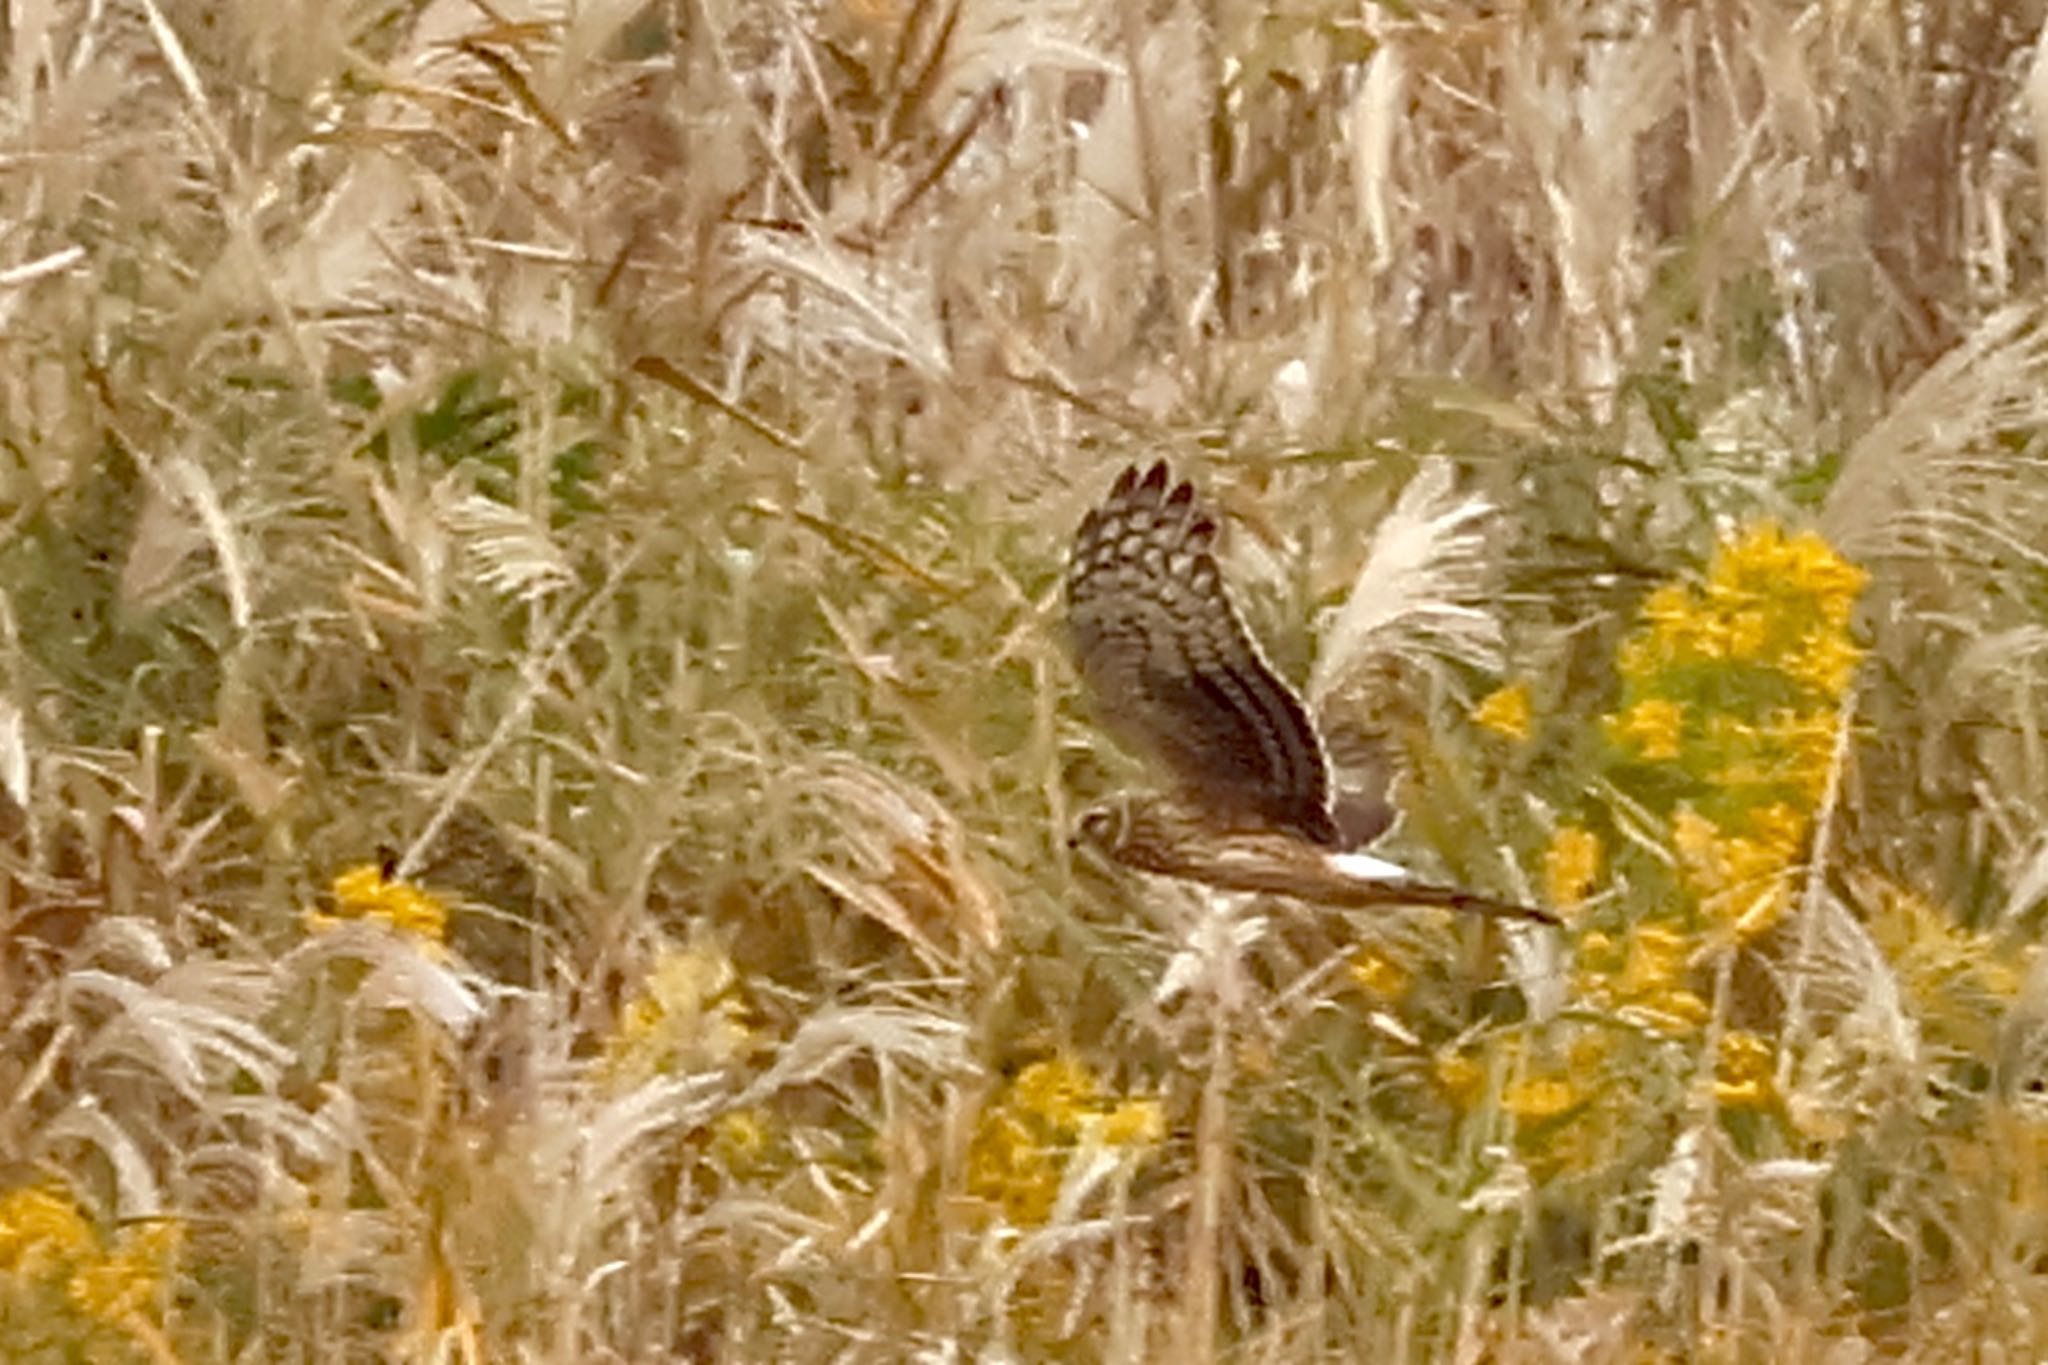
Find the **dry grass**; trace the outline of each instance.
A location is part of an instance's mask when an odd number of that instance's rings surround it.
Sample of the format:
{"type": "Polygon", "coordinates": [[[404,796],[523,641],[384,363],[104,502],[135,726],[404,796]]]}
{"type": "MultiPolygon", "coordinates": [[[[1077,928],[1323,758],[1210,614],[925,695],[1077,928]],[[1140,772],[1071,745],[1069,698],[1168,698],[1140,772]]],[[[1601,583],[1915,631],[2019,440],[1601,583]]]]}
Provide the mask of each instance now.
{"type": "Polygon", "coordinates": [[[15,0],[0,23],[0,1351],[15,1360],[2027,1360],[2048,1351],[2048,964],[2035,956],[2048,889],[2048,387],[2037,3],[1372,4],[989,0],[521,0],[15,0]],[[1324,702],[1341,759],[1400,769],[1395,849],[1439,873],[1569,912],[1554,937],[1396,914],[1352,919],[1109,876],[1069,857],[1073,813],[1141,774],[1090,727],[1061,647],[1056,587],[1065,536],[1117,467],[1164,453],[1195,472],[1235,518],[1235,565],[1276,658],[1324,702]]]}

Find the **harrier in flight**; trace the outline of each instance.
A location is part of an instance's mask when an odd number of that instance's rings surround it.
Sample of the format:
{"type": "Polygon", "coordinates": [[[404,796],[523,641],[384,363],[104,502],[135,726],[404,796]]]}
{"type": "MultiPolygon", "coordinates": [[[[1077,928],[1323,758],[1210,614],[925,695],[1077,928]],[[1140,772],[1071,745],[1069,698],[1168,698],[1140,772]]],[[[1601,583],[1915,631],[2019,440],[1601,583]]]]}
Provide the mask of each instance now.
{"type": "Polygon", "coordinates": [[[1274,892],[1337,907],[1432,906],[1551,924],[1557,919],[1544,911],[1421,881],[1394,863],[1345,849],[1333,812],[1330,767],[1321,735],[1301,698],[1270,666],[1229,594],[1215,555],[1220,524],[1197,498],[1192,483],[1174,480],[1162,460],[1143,473],[1129,466],[1078,528],[1066,585],[1072,648],[1099,720],[1119,742],[1156,757],[1172,777],[1174,794],[1125,797],[1084,814],[1076,838],[1128,867],[1235,891],[1274,892]]]}

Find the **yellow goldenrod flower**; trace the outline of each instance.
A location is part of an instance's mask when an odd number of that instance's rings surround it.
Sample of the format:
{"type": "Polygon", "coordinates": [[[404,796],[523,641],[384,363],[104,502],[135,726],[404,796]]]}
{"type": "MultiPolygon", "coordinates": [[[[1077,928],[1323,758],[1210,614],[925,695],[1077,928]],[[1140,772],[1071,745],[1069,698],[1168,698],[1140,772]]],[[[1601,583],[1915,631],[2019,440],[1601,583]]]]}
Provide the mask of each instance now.
{"type": "Polygon", "coordinates": [[[1689,876],[1694,875],[1694,869],[1711,866],[1719,830],[1714,824],[1689,807],[1682,807],[1673,816],[1671,830],[1671,842],[1689,876]]]}
{"type": "MultiPolygon", "coordinates": [[[[66,1190],[55,1187],[17,1189],[0,1199],[0,1320],[32,1300],[47,1306],[34,1310],[48,1318],[48,1305],[66,1303],[74,1316],[68,1328],[49,1321],[48,1327],[82,1349],[107,1327],[134,1336],[154,1334],[164,1288],[183,1245],[184,1227],[173,1220],[157,1220],[122,1230],[109,1246],[66,1190]]],[[[101,1340],[90,1351],[90,1358],[100,1358],[109,1347],[101,1340]]]]}
{"type": "Polygon", "coordinates": [[[1640,683],[1656,677],[1668,667],[1672,661],[1668,652],[1662,648],[1659,638],[1652,632],[1644,631],[1630,637],[1621,645],[1617,655],[1617,667],[1624,678],[1633,683],[1640,683]]]}
{"type": "Polygon", "coordinates": [[[754,1173],[761,1169],[771,1146],[771,1121],[766,1111],[759,1107],[727,1111],[712,1123],[710,1152],[725,1170],[742,1175],[754,1173]]]}
{"type": "Polygon", "coordinates": [[[1717,1103],[1730,1108],[1762,1108],[1774,1102],[1776,1095],[1773,1073],[1774,1055],[1772,1045],[1754,1033],[1734,1030],[1720,1038],[1713,1091],[1717,1103]]]}
{"type": "Polygon", "coordinates": [[[1860,652],[1846,636],[1856,600],[1868,579],[1862,570],[1840,558],[1822,537],[1810,531],[1787,537],[1776,524],[1768,521],[1719,546],[1710,567],[1707,590],[1710,598],[1769,616],[1791,628],[1790,635],[1767,623],[1759,635],[1781,641],[1778,668],[1832,699],[1841,695],[1860,652]]]}
{"type": "Polygon", "coordinates": [[[84,1256],[96,1246],[93,1229],[66,1192],[52,1188],[30,1187],[15,1190],[0,1199],[0,1272],[26,1279],[40,1278],[53,1265],[84,1256]]]}
{"type": "Polygon", "coordinates": [[[1985,1055],[1994,1049],[2001,1024],[2028,977],[2039,950],[2033,944],[2016,953],[1991,936],[1962,926],[1947,908],[1901,885],[1872,881],[1861,898],[1869,905],[1868,928],[1890,965],[1904,997],[1929,1040],[1969,1055],[1985,1055]]]}
{"type": "Polygon", "coordinates": [[[1092,1072],[1077,1059],[1063,1055],[1028,1065],[1019,1073],[1011,1088],[1011,1103],[1019,1110],[1042,1117],[1052,1126],[1063,1129],[1077,1129],[1080,1115],[1095,1096],[1096,1083],[1092,1072]]]}
{"type": "Polygon", "coordinates": [[[1868,575],[1863,569],[1840,557],[1821,535],[1809,531],[1792,538],[1790,575],[1824,604],[1833,619],[1846,624],[1868,580],[1868,575]]]}
{"type": "Polygon", "coordinates": [[[1093,1124],[1093,1133],[1104,1145],[1121,1148],[1149,1148],[1155,1146],[1163,1139],[1165,1131],[1163,1110],[1157,1099],[1141,1098],[1119,1102],[1093,1124]]]}
{"type": "Polygon", "coordinates": [[[1565,825],[1555,831],[1545,852],[1543,867],[1545,889],[1550,906],[1560,912],[1569,912],[1581,904],[1599,875],[1604,848],[1598,835],[1581,827],[1565,825]]]}
{"type": "Polygon", "coordinates": [[[1567,1059],[1571,1074],[1579,1076],[1592,1076],[1601,1072],[1613,1058],[1615,1031],[1604,1028],[1589,1028],[1576,1031],[1567,1048],[1567,1059]]]}
{"type": "Polygon", "coordinates": [[[1063,1055],[1027,1065],[983,1112],[970,1145],[968,1184],[974,1194],[1000,1204],[1011,1221],[1025,1227],[1044,1223],[1055,1206],[1069,1161],[1085,1139],[1136,1154],[1154,1147],[1164,1136],[1164,1114],[1158,1102],[1151,1098],[1115,1099],[1103,1096],[1092,1072],[1079,1060],[1063,1055]]]}
{"type": "Polygon", "coordinates": [[[1686,1034],[1705,1022],[1711,1010],[1685,983],[1694,947],[1686,936],[1667,926],[1652,923],[1635,926],[1620,945],[1603,935],[1587,935],[1589,942],[1581,944],[1577,976],[1582,991],[1591,998],[1604,1000],[1614,1007],[1638,1010],[1670,1034],[1686,1034]]]}
{"type": "Polygon", "coordinates": [[[1486,1078],[1485,1070],[1476,1059],[1462,1053],[1437,1056],[1432,1067],[1437,1083],[1451,1100],[1462,1107],[1471,1104],[1478,1094],[1486,1078]]]}
{"type": "Polygon", "coordinates": [[[1612,974],[1620,971],[1626,959],[1624,945],[1609,934],[1594,929],[1582,936],[1578,944],[1577,957],[1581,970],[1599,973],[1612,974]]]}
{"type": "Polygon", "coordinates": [[[1721,857],[1721,877],[1727,889],[1744,890],[1755,889],[1786,870],[1789,851],[1751,838],[1737,836],[1721,840],[1718,846],[1721,857]]]}
{"type": "Polygon", "coordinates": [[[1862,570],[1840,557],[1820,534],[1808,531],[1788,537],[1775,521],[1766,519],[1718,546],[1709,573],[1709,583],[1728,593],[1743,594],[1799,593],[1846,615],[1868,579],[1862,570]]]}
{"type": "Polygon", "coordinates": [[[1528,740],[1531,732],[1532,710],[1526,683],[1518,682],[1497,689],[1484,698],[1473,710],[1472,719],[1481,726],[1505,737],[1519,742],[1528,740]]]}
{"type": "Polygon", "coordinates": [[[1609,722],[1610,732],[1618,742],[1634,742],[1642,758],[1652,761],[1667,761],[1679,756],[1685,721],[1685,710],[1680,704],[1663,698],[1646,698],[1609,722]]]}
{"type": "Polygon", "coordinates": [[[1810,802],[1817,803],[1826,790],[1835,761],[1839,712],[1831,705],[1809,711],[1774,710],[1766,716],[1765,732],[1771,742],[1783,755],[1778,776],[1797,785],[1810,802]]]}
{"type": "Polygon", "coordinates": [[[1668,638],[1683,632],[1694,615],[1694,606],[1691,594],[1683,584],[1672,583],[1659,587],[1646,598],[1641,609],[1641,615],[1657,632],[1668,638]]]}
{"type": "Polygon", "coordinates": [[[1666,1036],[1686,1036],[1695,1033],[1711,1015],[1711,1008],[1703,998],[1689,988],[1675,987],[1654,996],[1647,996],[1636,1003],[1666,1036]]]}
{"type": "Polygon", "coordinates": [[[1035,1226],[1046,1222],[1056,1201],[1064,1160],[1054,1155],[1027,1127],[1000,1107],[982,1117],[972,1143],[968,1166],[968,1187],[971,1193],[999,1204],[1010,1221],[1021,1226],[1035,1226]]]}
{"type": "Polygon", "coordinates": [[[344,871],[333,880],[330,890],[339,914],[331,917],[310,911],[306,917],[308,927],[317,932],[332,927],[338,920],[354,918],[380,919],[397,930],[438,945],[446,942],[447,907],[441,898],[412,883],[388,877],[378,864],[362,864],[344,871]]]}
{"type": "Polygon", "coordinates": [[[1431,1067],[1439,1089],[1460,1112],[1478,1109],[1489,1077],[1505,1077],[1498,1098],[1500,1108],[1518,1121],[1517,1154],[1540,1181],[1564,1171],[1588,1171],[1613,1160],[1618,1146],[1628,1138],[1634,1094],[1629,1087],[1615,1085],[1614,1041],[1626,1031],[1566,1024],[1563,1052],[1550,1045],[1531,1048],[1529,1038],[1505,1033],[1469,1038],[1434,1056],[1431,1067]]]}
{"type": "Polygon", "coordinates": [[[1541,1120],[1555,1118],[1583,1102],[1577,1088],[1568,1080],[1544,1076],[1530,1076],[1508,1085],[1502,1097],[1502,1106],[1522,1120],[1541,1120]]]}
{"type": "Polygon", "coordinates": [[[1652,994],[1666,989],[1687,970],[1692,949],[1683,935],[1663,925],[1645,924],[1635,928],[1629,935],[1627,952],[1620,983],[1626,993],[1632,996],[1652,994]]]}
{"type": "Polygon", "coordinates": [[[84,1314],[117,1326],[133,1316],[150,1317],[148,1310],[159,1294],[183,1245],[183,1225],[171,1220],[158,1220],[124,1231],[110,1255],[96,1257],[76,1270],[66,1286],[70,1299],[84,1314]]]}
{"type": "Polygon", "coordinates": [[[1377,949],[1366,947],[1353,954],[1347,965],[1347,974],[1352,983],[1365,994],[1381,1001],[1397,1001],[1407,990],[1412,978],[1408,970],[1377,949]]]}
{"type": "Polygon", "coordinates": [[[1641,607],[1641,626],[1622,644],[1617,662],[1626,684],[1623,708],[1607,722],[1615,742],[1631,745],[1645,761],[1675,763],[1693,781],[1724,791],[1753,787],[1764,794],[1790,787],[1817,803],[1830,771],[1839,707],[1861,655],[1848,627],[1865,576],[1811,532],[1791,536],[1768,520],[1722,541],[1700,583],[1670,582],[1652,592],[1641,607]],[[1789,709],[1784,705],[1788,690],[1805,700],[1789,709]]]}
{"type": "Polygon", "coordinates": [[[1723,657],[1737,661],[1752,659],[1762,654],[1768,643],[1772,619],[1762,610],[1752,607],[1727,613],[1721,624],[1720,636],[1723,657]]]}
{"type": "Polygon", "coordinates": [[[1774,925],[1791,902],[1792,875],[1803,846],[1808,820],[1804,813],[1781,802],[1751,809],[1743,818],[1756,834],[1728,834],[1713,822],[1686,807],[1673,816],[1671,840],[1686,885],[1698,896],[1702,909],[1731,932],[1737,942],[1746,941],[1774,925]]]}
{"type": "MultiPolygon", "coordinates": [[[[1753,660],[1816,643],[1816,631],[1834,638],[1826,646],[1826,657],[1837,665],[1847,644],[1846,630],[1865,578],[1861,570],[1839,558],[1820,536],[1810,532],[1787,538],[1775,522],[1765,521],[1717,546],[1704,582],[1695,588],[1684,583],[1667,583],[1651,593],[1641,607],[1642,626],[1623,655],[1623,675],[1638,682],[1677,663],[1753,660]]],[[[1832,667],[1811,670],[1817,679],[1839,679],[1832,667]]],[[[1839,685],[1821,690],[1838,693],[1839,685]]]]}
{"type": "Polygon", "coordinates": [[[1812,690],[1830,698],[1839,698],[1847,692],[1849,682],[1864,653],[1848,635],[1844,626],[1829,623],[1810,632],[1783,658],[1781,666],[1786,673],[1812,690]]]}
{"type": "Polygon", "coordinates": [[[638,992],[623,1006],[615,1029],[605,1042],[605,1071],[615,1083],[627,1089],[660,1074],[713,1070],[735,1062],[753,1045],[754,1033],[745,1020],[745,1007],[735,993],[739,977],[729,958],[713,945],[696,944],[684,949],[662,948],[638,992]]]}
{"type": "Polygon", "coordinates": [[[1803,844],[1810,822],[1808,814],[1782,802],[1777,802],[1755,808],[1748,812],[1747,823],[1759,841],[1786,857],[1793,856],[1803,844]]]}

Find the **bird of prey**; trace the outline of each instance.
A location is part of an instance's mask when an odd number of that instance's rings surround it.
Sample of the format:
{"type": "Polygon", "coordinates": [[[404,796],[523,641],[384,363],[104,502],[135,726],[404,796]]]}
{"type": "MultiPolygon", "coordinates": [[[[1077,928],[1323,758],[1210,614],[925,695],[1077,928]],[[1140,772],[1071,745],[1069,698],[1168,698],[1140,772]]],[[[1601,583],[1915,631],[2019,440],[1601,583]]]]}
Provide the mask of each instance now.
{"type": "Polygon", "coordinates": [[[1078,529],[1066,583],[1071,646],[1100,723],[1121,743],[1157,758],[1172,778],[1173,794],[1126,797],[1084,814],[1075,838],[1127,867],[1229,890],[1281,893],[1318,904],[1354,908],[1417,904],[1552,924],[1557,920],[1544,911],[1421,881],[1394,863],[1345,849],[1333,811],[1330,765],[1321,735],[1302,700],[1269,664],[1232,599],[1215,555],[1221,525],[1199,500],[1191,483],[1174,479],[1163,459],[1144,471],[1128,466],[1078,529]]]}

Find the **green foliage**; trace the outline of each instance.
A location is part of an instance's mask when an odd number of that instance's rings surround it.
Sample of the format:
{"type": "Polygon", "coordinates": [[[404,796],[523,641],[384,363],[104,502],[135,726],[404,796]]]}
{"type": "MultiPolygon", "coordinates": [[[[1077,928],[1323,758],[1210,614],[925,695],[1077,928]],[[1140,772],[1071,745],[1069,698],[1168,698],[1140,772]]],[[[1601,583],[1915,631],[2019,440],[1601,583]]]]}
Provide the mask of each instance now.
{"type": "MultiPolygon", "coordinates": [[[[472,368],[453,374],[430,403],[411,413],[407,426],[412,449],[424,458],[469,475],[478,491],[500,503],[518,505],[520,400],[503,392],[504,378],[493,370],[472,368]]],[[[599,439],[588,437],[569,442],[544,458],[552,514],[557,524],[572,516],[599,510],[594,485],[602,474],[606,445],[599,439]]],[[[385,406],[372,375],[340,375],[329,383],[328,393],[337,401],[375,415],[385,406]]],[[[590,419],[599,403],[597,389],[585,383],[565,382],[553,406],[553,417],[590,419]]],[[[372,457],[384,461],[390,457],[391,429],[388,424],[376,429],[364,447],[372,457]]]]}

